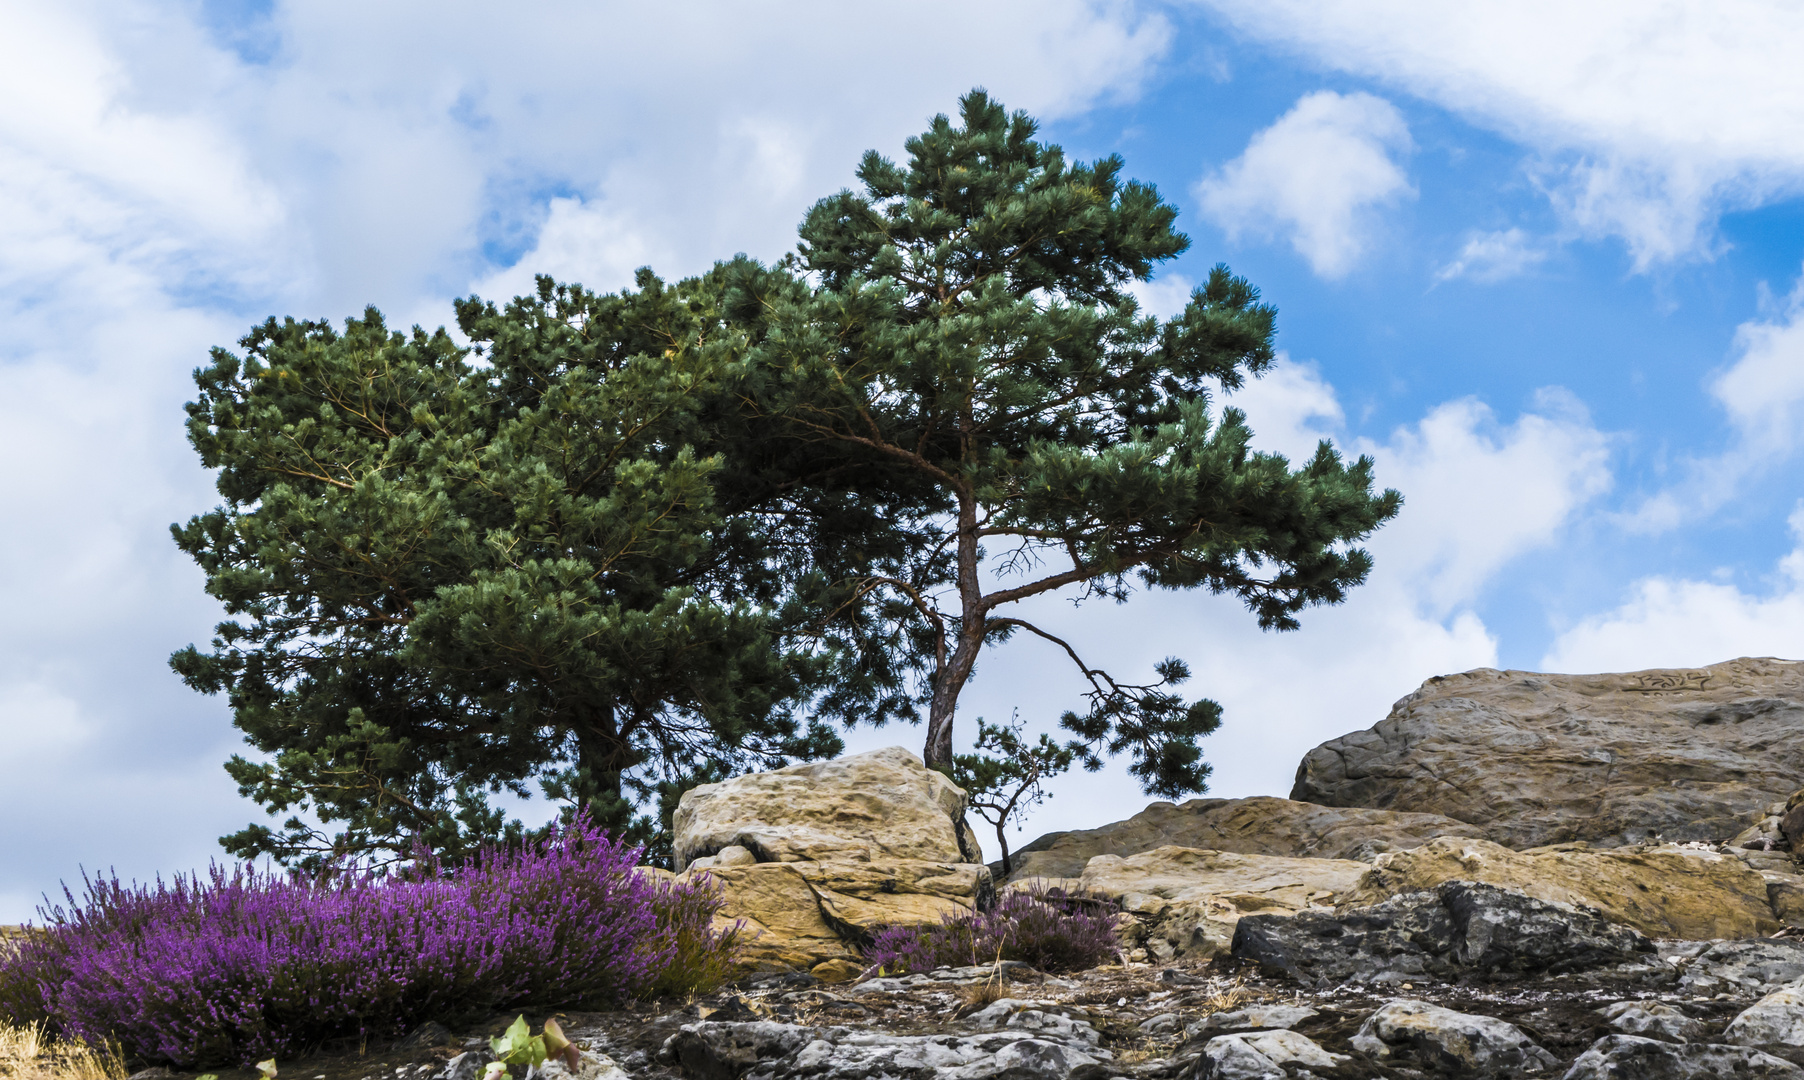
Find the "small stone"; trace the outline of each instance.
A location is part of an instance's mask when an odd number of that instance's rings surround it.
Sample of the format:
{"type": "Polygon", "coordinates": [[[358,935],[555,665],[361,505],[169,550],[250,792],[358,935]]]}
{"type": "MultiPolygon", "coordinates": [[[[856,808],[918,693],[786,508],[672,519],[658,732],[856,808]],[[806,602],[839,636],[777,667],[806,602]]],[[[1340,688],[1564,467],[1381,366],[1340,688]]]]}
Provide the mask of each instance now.
{"type": "Polygon", "coordinates": [[[1698,1041],[1704,1037],[1705,1027],[1674,1006],[1660,1002],[1626,1001],[1614,1004],[1601,1011],[1610,1026],[1623,1033],[1665,1039],[1680,1042],[1698,1041]]]}
{"type": "Polygon", "coordinates": [[[486,1049],[473,1049],[457,1055],[448,1062],[442,1076],[443,1080],[475,1080],[482,1075],[486,1067],[495,1057],[486,1049]]]}
{"type": "Polygon", "coordinates": [[[1268,1032],[1224,1035],[1211,1039],[1204,1048],[1197,1075],[1203,1080],[1282,1080],[1288,1075],[1284,1066],[1294,1064],[1309,1068],[1333,1069],[1349,1059],[1342,1055],[1331,1054],[1306,1037],[1287,1029],[1268,1032]]]}
{"type": "Polygon", "coordinates": [[[1169,1035],[1176,1032],[1181,1027],[1181,1017],[1175,1013],[1166,1013],[1151,1018],[1138,1025],[1138,1029],[1144,1034],[1158,1036],[1169,1035]]]}
{"type": "Polygon", "coordinates": [[[1457,1075],[1474,1076],[1518,1075],[1542,1072],[1557,1064],[1557,1059],[1513,1025],[1491,1017],[1457,1012],[1417,1000],[1391,1000],[1370,1016],[1351,1040],[1353,1047],[1380,1060],[1397,1055],[1413,1058],[1430,1067],[1457,1075]]]}
{"type": "Polygon", "coordinates": [[[858,977],[865,970],[860,964],[844,959],[835,959],[816,964],[809,973],[823,984],[834,984],[847,982],[858,977]]]}
{"type": "Polygon", "coordinates": [[[1215,1013],[1190,1025],[1185,1031],[1186,1037],[1195,1038],[1236,1032],[1281,1029],[1289,1029],[1318,1015],[1315,1009],[1298,1006],[1260,1004],[1233,1011],[1215,1013]]]}

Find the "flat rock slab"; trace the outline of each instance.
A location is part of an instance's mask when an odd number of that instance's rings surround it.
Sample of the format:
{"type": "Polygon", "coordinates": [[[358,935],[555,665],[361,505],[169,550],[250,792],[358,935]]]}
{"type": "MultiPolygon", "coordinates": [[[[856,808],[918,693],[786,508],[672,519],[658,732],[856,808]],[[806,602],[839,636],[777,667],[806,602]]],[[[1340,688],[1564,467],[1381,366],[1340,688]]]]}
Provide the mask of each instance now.
{"type": "Polygon", "coordinates": [[[1739,859],[1711,851],[1675,847],[1517,851],[1483,840],[1444,837],[1413,850],[1380,855],[1372,870],[1342,900],[1349,904],[1370,904],[1401,893],[1421,891],[1450,880],[1478,880],[1546,900],[1593,908],[1651,937],[1703,940],[1763,937],[1781,928],[1770,904],[1767,880],[1739,859]]]}
{"type": "Polygon", "coordinates": [[[1710,1044],[1677,1044],[1629,1035],[1611,1035],[1600,1040],[1574,1062],[1562,1080],[1740,1080],[1804,1080],[1804,1070],[1788,1061],[1747,1047],[1710,1044]]]}
{"type": "MultiPolygon", "coordinates": [[[[1087,830],[1046,834],[1013,854],[1013,879],[1080,877],[1089,860],[1099,855],[1132,856],[1169,846],[1276,857],[1368,860],[1380,852],[1414,847],[1440,836],[1484,837],[1484,829],[1440,815],[1330,806],[1262,796],[1238,799],[1192,799],[1179,804],[1157,801],[1129,819],[1087,830]]],[[[1000,862],[991,867],[1000,873],[1000,862]]]]}
{"type": "Polygon", "coordinates": [[[1695,669],[1661,669],[1622,674],[1564,675],[1485,669],[1430,679],[1375,726],[1328,742],[1306,754],[1290,797],[1307,802],[1442,815],[1482,827],[1487,836],[1516,849],[1574,841],[1613,846],[1653,840],[1720,840],[1735,836],[1759,819],[1768,805],[1793,794],[1804,771],[1804,741],[1794,736],[1804,722],[1804,663],[1744,658],[1695,669]]]}

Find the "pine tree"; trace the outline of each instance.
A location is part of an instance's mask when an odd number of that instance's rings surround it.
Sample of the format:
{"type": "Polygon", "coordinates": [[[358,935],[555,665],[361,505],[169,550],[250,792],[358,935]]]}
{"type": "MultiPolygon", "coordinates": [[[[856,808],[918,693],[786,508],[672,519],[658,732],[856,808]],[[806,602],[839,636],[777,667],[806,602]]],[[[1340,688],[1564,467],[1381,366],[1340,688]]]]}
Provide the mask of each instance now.
{"type": "Polygon", "coordinates": [[[962,99],[959,126],[943,116],[906,144],[905,166],[867,152],[856,174],[861,186],[818,202],[805,217],[795,258],[810,288],[745,275],[732,310],[742,322],[764,325],[759,344],[740,366],[747,400],[791,440],[845,456],[846,471],[868,470],[871,492],[913,484],[906,525],[921,537],[904,573],[870,567],[852,585],[876,617],[891,620],[916,644],[929,712],[923,757],[934,767],[952,767],[956,704],[984,649],[1025,633],[1072,660],[1088,684],[1087,706],[1060,721],[1082,741],[1087,768],[1125,752],[1147,792],[1167,796],[1203,789],[1209,771],[1196,742],[1220,724],[1219,706],[1172,692],[1190,674],[1181,659],[1165,659],[1145,682],[1122,681],[1084,661],[1078,647],[1012,612],[1017,602],[1064,589],[1079,599],[1124,599],[1134,585],[1236,594],[1268,629],[1293,629],[1304,606],[1337,603],[1369,573],[1369,555],[1352,545],[1398,512],[1397,492],[1374,493],[1371,460],[1345,463],[1326,441],[1297,469],[1280,455],[1252,451],[1244,415],[1229,407],[1210,417],[1211,394],[1239,387],[1272,363],[1275,312],[1250,284],[1218,266],[1179,315],[1167,322],[1144,316],[1126,288],[1187,248],[1172,209],[1151,186],[1122,179],[1120,158],[1070,165],[1058,147],[1035,141],[1035,122],[976,91],[962,99]]]}

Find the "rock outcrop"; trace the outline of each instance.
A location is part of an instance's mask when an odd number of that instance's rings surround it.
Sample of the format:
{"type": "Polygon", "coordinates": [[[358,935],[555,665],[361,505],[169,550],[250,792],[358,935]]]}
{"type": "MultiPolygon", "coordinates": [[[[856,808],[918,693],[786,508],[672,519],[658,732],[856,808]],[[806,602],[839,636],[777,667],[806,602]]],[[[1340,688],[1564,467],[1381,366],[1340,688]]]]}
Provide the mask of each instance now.
{"type": "Polygon", "coordinates": [[[1655,950],[1646,938],[1590,909],[1548,902],[1482,883],[1450,881],[1431,891],[1404,894],[1371,906],[1332,911],[1303,911],[1287,917],[1253,916],[1238,920],[1231,954],[1309,986],[1348,982],[1401,983],[1412,978],[1514,975],[1578,971],[1634,961],[1655,950]]]}
{"type": "MultiPolygon", "coordinates": [[[[1438,814],[1481,827],[1489,838],[1517,849],[1577,841],[1614,847],[1656,839],[1720,841],[1736,836],[1765,816],[1767,806],[1792,794],[1804,772],[1804,741],[1794,736],[1804,722],[1804,663],[1745,658],[1689,670],[1651,670],[1626,674],[1562,675],[1486,669],[1429,679],[1373,728],[1343,736],[1312,750],[1301,763],[1291,798],[1326,805],[1438,814]]],[[[1793,827],[1804,837],[1804,814],[1793,827]]]]}
{"type": "Polygon", "coordinates": [[[1448,880],[1473,880],[1515,890],[1540,899],[1590,907],[1651,937],[1699,939],[1760,937],[1778,931],[1764,877],[1736,858],[1705,849],[1674,847],[1633,847],[1595,851],[1580,847],[1518,852],[1484,840],[1444,838],[1412,850],[1383,855],[1355,887],[1340,898],[1344,904],[1370,904],[1395,895],[1432,888],[1448,880]]]}
{"type": "Polygon", "coordinates": [[[1483,828],[1438,815],[1328,806],[1264,796],[1239,799],[1192,799],[1180,804],[1156,801],[1131,818],[1088,830],[1053,833],[1038,838],[1013,854],[1014,878],[1078,878],[1091,858],[1101,855],[1134,856],[1164,846],[1205,849],[1249,855],[1370,861],[1377,853],[1414,847],[1440,836],[1484,837],[1483,828]]]}
{"type": "Polygon", "coordinates": [[[1173,847],[1165,847],[1125,858],[1108,854],[1090,859],[1078,882],[1085,891],[1116,900],[1136,920],[1129,931],[1130,943],[1143,946],[1153,958],[1168,960],[1177,955],[1208,957],[1229,948],[1237,921],[1247,914],[1282,914],[1331,905],[1338,894],[1352,889],[1369,869],[1366,864],[1347,860],[1282,858],[1173,847]]]}
{"type": "Polygon", "coordinates": [[[748,966],[814,969],[827,964],[838,974],[858,960],[861,948],[879,926],[937,924],[944,916],[989,907],[995,895],[990,875],[964,817],[965,793],[904,749],[889,749],[744,776],[691,790],[683,796],[675,816],[675,852],[685,876],[707,875],[722,888],[723,905],[716,917],[717,925],[741,924],[742,959],[748,966]]]}
{"type": "Polygon", "coordinates": [[[746,775],[693,789],[682,796],[674,817],[675,860],[679,870],[732,846],[748,851],[756,862],[912,860],[946,863],[981,863],[981,850],[965,818],[965,794],[942,774],[925,768],[919,757],[900,747],[892,748],[746,775]]]}

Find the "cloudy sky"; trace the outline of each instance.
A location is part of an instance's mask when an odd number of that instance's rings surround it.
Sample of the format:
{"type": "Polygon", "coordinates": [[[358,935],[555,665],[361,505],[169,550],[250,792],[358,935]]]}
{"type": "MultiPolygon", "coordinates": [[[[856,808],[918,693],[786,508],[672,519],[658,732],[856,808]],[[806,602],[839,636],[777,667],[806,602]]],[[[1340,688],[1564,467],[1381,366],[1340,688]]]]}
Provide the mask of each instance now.
{"type": "MultiPolygon", "coordinates": [[[[1804,656],[1804,66],[1804,11],[1783,3],[1323,0],[596,4],[0,1],[0,603],[0,923],[28,918],[42,893],[88,866],[141,877],[204,865],[221,835],[256,817],[219,766],[239,746],[222,703],[188,693],[164,665],[171,650],[207,638],[217,612],[166,531],[215,497],[181,433],[191,369],[269,314],[340,318],[375,303],[396,323],[441,324],[455,295],[509,296],[539,271],[611,290],[644,263],[678,276],[736,252],[779,257],[808,203],[845,185],[864,148],[889,152],[974,85],[1033,113],[1075,157],[1117,154],[1179,207],[1194,248],[1142,291],[1148,306],[1170,312],[1217,260],[1250,277],[1280,309],[1281,364],[1235,397],[1266,447],[1304,453],[1322,435],[1377,459],[1381,481],[1406,493],[1405,512],[1371,544],[1378,570],[1346,606],[1308,614],[1302,632],[1269,636],[1231,602],[1166,593],[1098,609],[1047,601],[1038,613],[1128,673],[1183,655],[1228,717],[1208,746],[1218,795],[1286,794],[1299,756],[1321,740],[1370,725],[1426,676],[1487,665],[1575,672],[1697,665],[1742,655],[1804,656]]],[[[1077,690],[1059,658],[1023,640],[993,658],[967,696],[968,713],[1048,722],[1077,690]]],[[[1021,837],[1123,817],[1145,801],[1123,774],[1067,779],[1021,837]]],[[[907,730],[857,735],[856,747],[918,742],[907,730]]]]}

